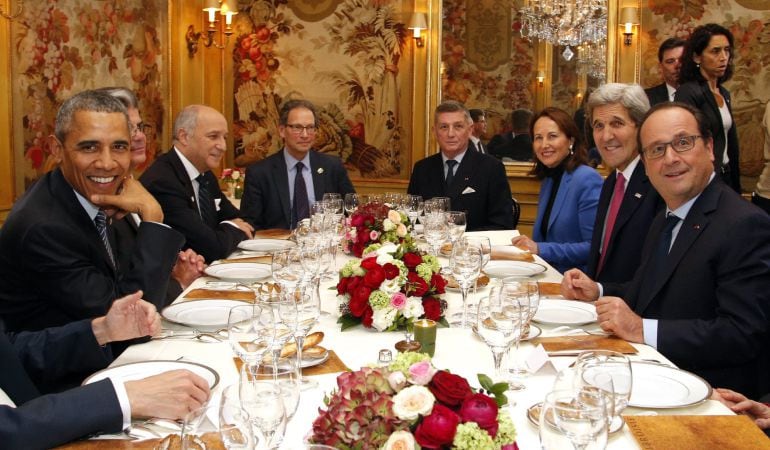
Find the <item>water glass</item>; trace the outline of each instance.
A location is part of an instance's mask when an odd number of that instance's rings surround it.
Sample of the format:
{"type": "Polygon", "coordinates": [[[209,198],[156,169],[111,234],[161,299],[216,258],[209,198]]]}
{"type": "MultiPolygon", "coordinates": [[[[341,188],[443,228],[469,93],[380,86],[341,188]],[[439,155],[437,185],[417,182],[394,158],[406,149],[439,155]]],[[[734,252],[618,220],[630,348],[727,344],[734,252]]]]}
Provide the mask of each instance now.
{"type": "Polygon", "coordinates": [[[277,385],[280,389],[285,411],[287,422],[293,417],[299,404],[301,388],[297,375],[295,358],[280,358],[273,364],[263,364],[253,377],[258,381],[271,381],[277,385]]]}
{"type": "Polygon", "coordinates": [[[445,213],[448,226],[448,235],[450,242],[454,245],[464,234],[466,227],[466,216],[464,212],[460,211],[450,211],[445,213]]]}
{"type": "Polygon", "coordinates": [[[540,423],[539,430],[541,446],[544,450],[556,449],[560,450],[572,446],[575,450],[602,449],[606,447],[608,433],[605,397],[597,394],[594,390],[571,389],[553,391],[546,395],[540,415],[540,423]]]}
{"type": "Polygon", "coordinates": [[[230,309],[228,316],[228,339],[234,352],[252,372],[253,372],[260,363],[265,354],[272,348],[275,331],[271,310],[255,303],[236,306],[230,309]]]}
{"type": "Polygon", "coordinates": [[[261,446],[270,449],[278,448],[283,438],[287,421],[281,390],[279,386],[271,380],[269,381],[252,379],[247,377],[240,377],[239,394],[241,405],[249,414],[252,423],[261,438],[261,446]]]}
{"type": "Polygon", "coordinates": [[[630,359],[621,353],[603,350],[581,352],[575,363],[575,367],[577,375],[577,383],[586,385],[599,387],[602,373],[611,376],[614,392],[614,414],[612,419],[613,423],[622,423],[620,416],[622,412],[628,405],[632,389],[632,371],[630,359]]]}
{"type": "Polygon", "coordinates": [[[478,305],[476,319],[476,330],[478,334],[491,350],[494,362],[496,381],[504,379],[502,372],[502,361],[504,353],[521,337],[522,313],[521,307],[515,298],[507,298],[499,296],[490,296],[480,300],[478,305]]]}
{"type": "Polygon", "coordinates": [[[461,320],[453,322],[452,325],[464,328],[468,328],[468,307],[467,298],[471,285],[475,283],[479,276],[482,258],[480,249],[476,247],[465,245],[454,245],[450,259],[450,270],[452,275],[458,284],[462,294],[463,310],[461,320]]]}
{"type": "Polygon", "coordinates": [[[350,216],[356,211],[359,205],[359,195],[355,193],[345,193],[344,204],[345,212],[350,216]]]}
{"type": "Polygon", "coordinates": [[[181,438],[183,450],[203,450],[220,448],[217,442],[217,436],[228,450],[247,450],[255,448],[255,442],[248,413],[238,405],[223,403],[217,406],[210,405],[199,408],[186,415],[182,427],[181,438]]]}

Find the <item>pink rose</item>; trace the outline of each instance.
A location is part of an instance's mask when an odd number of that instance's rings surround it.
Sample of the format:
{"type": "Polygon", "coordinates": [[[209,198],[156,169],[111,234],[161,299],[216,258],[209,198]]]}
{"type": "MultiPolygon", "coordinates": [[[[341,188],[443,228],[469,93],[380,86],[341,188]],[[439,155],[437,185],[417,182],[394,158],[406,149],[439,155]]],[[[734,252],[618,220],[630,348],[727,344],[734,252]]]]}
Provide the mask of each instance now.
{"type": "Polygon", "coordinates": [[[410,376],[409,380],[412,384],[417,385],[427,385],[432,380],[435,370],[429,361],[423,361],[416,363],[412,364],[409,368],[409,372],[410,376]]]}
{"type": "Polygon", "coordinates": [[[370,240],[375,241],[378,239],[379,235],[378,231],[372,230],[369,235],[370,240]]]}
{"type": "Polygon", "coordinates": [[[398,310],[402,310],[406,305],[407,299],[406,295],[400,292],[395,292],[391,297],[390,301],[390,305],[394,308],[398,310]]]}
{"type": "Polygon", "coordinates": [[[498,412],[498,406],[494,399],[484,394],[477,393],[465,398],[459,412],[463,422],[473,422],[477,423],[479,427],[487,431],[492,438],[496,437],[499,425],[497,420],[498,412]]]}

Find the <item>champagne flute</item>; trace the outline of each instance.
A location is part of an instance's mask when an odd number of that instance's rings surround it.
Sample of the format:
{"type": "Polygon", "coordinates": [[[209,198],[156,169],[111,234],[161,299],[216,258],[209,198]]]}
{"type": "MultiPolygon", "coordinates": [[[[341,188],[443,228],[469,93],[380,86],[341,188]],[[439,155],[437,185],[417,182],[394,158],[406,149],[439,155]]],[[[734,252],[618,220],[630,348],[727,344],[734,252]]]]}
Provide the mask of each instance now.
{"type": "Polygon", "coordinates": [[[218,434],[226,450],[246,450],[253,449],[255,444],[248,413],[237,404],[227,404],[223,403],[218,406],[208,405],[194,410],[186,415],[182,426],[181,439],[183,450],[206,450],[216,443],[206,435],[213,437],[218,434]],[[217,418],[216,422],[211,418],[217,418]]]}
{"type": "Polygon", "coordinates": [[[349,216],[355,212],[359,205],[359,198],[358,194],[354,193],[346,193],[344,200],[344,206],[345,210],[349,216]]]}
{"type": "Polygon", "coordinates": [[[320,303],[318,297],[311,292],[314,288],[313,284],[317,285],[318,281],[316,280],[304,289],[294,292],[294,298],[297,304],[298,320],[297,328],[295,332],[295,338],[297,345],[297,364],[296,368],[300,385],[302,390],[306,390],[317,386],[317,383],[307,378],[302,375],[302,357],[304,340],[308,333],[318,321],[320,314],[320,303]]]}
{"type": "Polygon", "coordinates": [[[478,278],[481,266],[481,252],[478,248],[466,245],[454,245],[450,259],[450,271],[457,282],[460,288],[462,294],[463,310],[461,320],[453,322],[452,325],[464,328],[468,328],[468,309],[467,298],[470,287],[478,278]]]}
{"type": "Polygon", "coordinates": [[[406,213],[412,223],[413,228],[416,224],[418,218],[422,215],[424,206],[424,202],[422,196],[416,195],[408,194],[406,200],[406,213]]]}
{"type": "Polygon", "coordinates": [[[255,303],[235,306],[230,309],[228,317],[228,339],[234,352],[243,362],[251,373],[255,372],[266,352],[270,350],[275,336],[275,329],[273,325],[272,312],[255,303]]]}

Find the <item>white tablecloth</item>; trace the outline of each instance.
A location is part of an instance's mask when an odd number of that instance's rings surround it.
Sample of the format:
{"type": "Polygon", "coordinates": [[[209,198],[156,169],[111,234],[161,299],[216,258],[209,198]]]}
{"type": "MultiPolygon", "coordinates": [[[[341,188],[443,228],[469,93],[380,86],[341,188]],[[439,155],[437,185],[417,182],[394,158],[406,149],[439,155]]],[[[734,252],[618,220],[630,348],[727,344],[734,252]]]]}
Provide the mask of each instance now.
{"type": "MultiPolygon", "coordinates": [[[[380,333],[358,327],[341,333],[337,322],[335,291],[327,289],[335,284],[335,280],[328,280],[321,285],[322,309],[332,314],[322,316],[316,329],[325,332],[324,346],[335,351],[343,362],[353,370],[376,361],[380,349],[393,349],[394,344],[404,338],[400,332],[380,333]]],[[[210,366],[220,374],[221,382],[213,395],[218,395],[222,387],[235,383],[237,378],[232,351],[227,343],[204,343],[196,341],[157,340],[130,347],[115,361],[114,365],[146,360],[183,358],[210,366]]],[[[433,364],[438,368],[450,370],[467,378],[473,386],[478,387],[477,374],[482,373],[494,376],[494,368],[491,353],[486,345],[468,330],[439,327],[433,364]]],[[[517,429],[519,448],[524,449],[539,448],[538,431],[526,418],[526,410],[530,405],[542,401],[546,393],[550,391],[554,380],[553,375],[534,374],[525,379],[526,390],[507,394],[515,405],[508,407],[517,429]]],[[[335,387],[336,374],[316,376],[320,388],[303,391],[298,411],[288,427],[283,449],[300,449],[325,395],[335,387]]],[[[733,413],[717,401],[710,400],[696,406],[678,409],[648,410],[629,408],[623,414],[651,414],[723,415],[733,413]]],[[[607,448],[616,449],[639,448],[626,426],[622,431],[611,436],[607,448]]],[[[649,346],[633,344],[640,352],[631,359],[668,362],[661,354],[649,346]]],[[[479,233],[489,236],[493,245],[507,244],[515,232],[507,231],[479,233]]],[[[548,265],[548,271],[535,277],[540,281],[560,281],[561,275],[548,265]]],[[[448,293],[449,313],[460,310],[461,294],[448,293]]],[[[565,368],[574,361],[573,357],[552,358],[557,369],[565,368]]],[[[523,342],[519,351],[526,354],[533,349],[531,344],[523,342]]],[[[544,336],[552,335],[552,327],[542,326],[544,336]]],[[[203,278],[197,281],[190,289],[201,286],[207,279],[203,278]]],[[[489,288],[478,291],[477,296],[485,295],[489,288]]],[[[592,325],[584,329],[598,330],[598,325],[592,325]]],[[[171,328],[179,327],[172,324],[163,324],[171,328]]],[[[539,257],[538,262],[545,264],[539,257]]]]}

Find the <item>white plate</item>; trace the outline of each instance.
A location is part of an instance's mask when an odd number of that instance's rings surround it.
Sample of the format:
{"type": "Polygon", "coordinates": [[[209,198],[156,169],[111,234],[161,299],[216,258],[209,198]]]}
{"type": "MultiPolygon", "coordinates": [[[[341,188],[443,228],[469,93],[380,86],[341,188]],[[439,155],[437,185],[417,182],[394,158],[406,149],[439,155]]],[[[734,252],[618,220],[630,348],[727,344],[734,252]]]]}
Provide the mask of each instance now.
{"type": "Polygon", "coordinates": [[[142,379],[151,376],[167,372],[173,370],[184,369],[188,370],[205,379],[212,390],[219,382],[219,376],[217,372],[209,367],[198,363],[185,361],[171,361],[159,360],[157,361],[144,361],[125,364],[104,369],[95,373],[82,382],[83,385],[90,384],[108,378],[122,382],[142,379]]]}
{"type": "Polygon", "coordinates": [[[215,300],[191,300],[178,302],[171,305],[162,310],[161,314],[168,321],[196,328],[205,329],[215,329],[222,328],[227,326],[229,312],[232,307],[242,305],[248,305],[251,303],[234,300],[229,300],[217,299],[215,300]]]}
{"type": "Polygon", "coordinates": [[[504,278],[512,276],[521,276],[528,277],[545,272],[547,268],[541,264],[522,261],[506,261],[498,260],[496,261],[489,261],[482,271],[488,275],[488,276],[498,278],[504,278]]]}
{"type": "Polygon", "coordinates": [[[255,263],[245,263],[227,263],[217,264],[209,266],[205,269],[205,273],[210,276],[229,281],[249,283],[270,277],[272,274],[271,266],[267,264],[255,263]]]}
{"type": "Polygon", "coordinates": [[[535,321],[542,324],[557,325],[583,325],[595,322],[598,319],[594,304],[568,300],[545,299],[541,299],[538,310],[533,319],[535,321]]]}
{"type": "Polygon", "coordinates": [[[711,396],[712,388],[704,379],[692,373],[673,367],[656,363],[632,361],[632,390],[629,402],[629,406],[644,408],[668,409],[692,406],[706,400],[711,396]]]}
{"type": "Polygon", "coordinates": [[[292,248],[296,246],[294,242],[286,240],[264,238],[266,239],[254,239],[241,241],[238,245],[238,248],[249,251],[262,252],[270,252],[292,248]]]}

